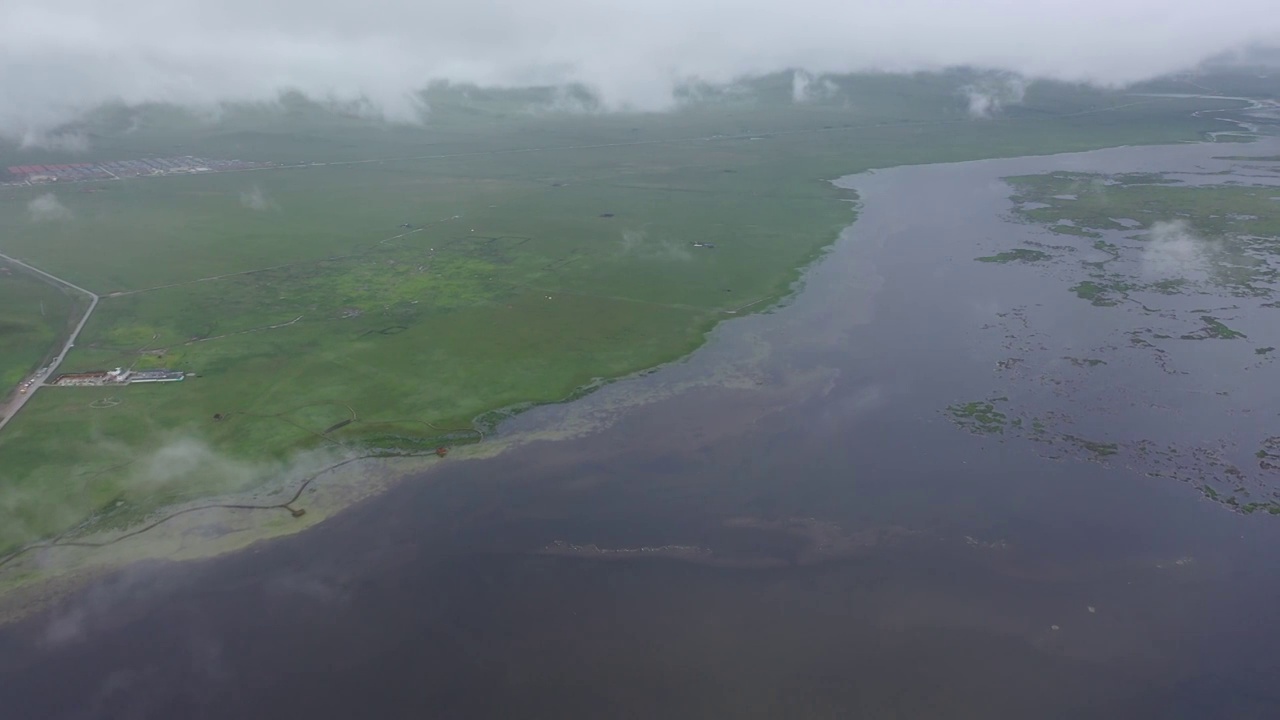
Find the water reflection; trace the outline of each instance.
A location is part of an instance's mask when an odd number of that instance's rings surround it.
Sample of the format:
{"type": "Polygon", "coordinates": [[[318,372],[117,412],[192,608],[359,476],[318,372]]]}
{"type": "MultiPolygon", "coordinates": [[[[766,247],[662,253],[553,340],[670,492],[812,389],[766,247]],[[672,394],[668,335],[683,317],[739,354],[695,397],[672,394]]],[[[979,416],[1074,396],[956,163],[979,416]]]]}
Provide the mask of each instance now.
{"type": "MultiPolygon", "coordinates": [[[[980,247],[1036,229],[1005,223],[1009,191],[999,177],[1053,171],[1218,170],[1220,146],[1184,146],[889,170],[842,180],[859,192],[861,219],[806,277],[804,291],[781,309],[722,325],[698,354],[652,374],[614,384],[570,405],[539,408],[509,422],[498,439],[509,451],[492,459],[447,463],[304,534],[210,562],[129,570],[36,620],[0,634],[0,706],[30,710],[28,717],[708,717],[1265,717],[1280,711],[1280,665],[1271,651],[1280,636],[1280,557],[1273,518],[1233,516],[1181,483],[1080,459],[1048,460],[1040,444],[961,433],[940,411],[950,403],[989,395],[1006,340],[981,328],[1017,307],[1042,307],[1037,321],[1054,342],[1090,343],[1106,329],[1078,323],[1079,304],[1042,276],[998,271],[972,261],[980,247]]],[[[1163,423],[1157,413],[1082,414],[1090,435],[1126,431],[1181,438],[1186,422],[1163,423]]],[[[1157,393],[1169,386],[1134,372],[1131,382],[1157,393]]],[[[1265,384],[1240,402],[1273,403],[1265,384]]]]}

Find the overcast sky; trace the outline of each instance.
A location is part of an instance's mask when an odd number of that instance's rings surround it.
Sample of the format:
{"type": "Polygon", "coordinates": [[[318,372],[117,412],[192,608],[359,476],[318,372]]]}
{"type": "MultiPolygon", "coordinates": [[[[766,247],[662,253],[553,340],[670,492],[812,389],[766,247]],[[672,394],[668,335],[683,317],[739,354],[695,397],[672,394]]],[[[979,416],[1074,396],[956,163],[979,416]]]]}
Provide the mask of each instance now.
{"type": "Polygon", "coordinates": [[[191,104],[270,99],[287,87],[315,97],[368,98],[395,120],[415,116],[409,94],[435,78],[503,85],[574,81],[592,86],[609,105],[659,109],[670,101],[672,85],[686,78],[724,82],[743,75],[797,67],[820,73],[868,69],[910,70],[971,63],[1062,79],[1123,83],[1186,67],[1213,54],[1251,42],[1280,40],[1280,12],[1271,0],[641,0],[114,0],[0,0],[0,135],[32,138],[104,101],[170,101],[191,104]]]}

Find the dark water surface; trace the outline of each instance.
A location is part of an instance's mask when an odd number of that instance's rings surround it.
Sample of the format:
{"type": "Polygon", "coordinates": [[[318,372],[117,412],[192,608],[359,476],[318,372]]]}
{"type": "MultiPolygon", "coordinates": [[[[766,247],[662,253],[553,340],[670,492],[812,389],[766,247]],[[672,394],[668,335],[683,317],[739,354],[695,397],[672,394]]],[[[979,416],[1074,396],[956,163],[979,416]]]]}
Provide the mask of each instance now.
{"type": "MultiPolygon", "coordinates": [[[[601,428],[568,440],[531,442],[490,460],[449,462],[304,533],[211,561],[130,568],[29,622],[0,630],[0,718],[673,718],[734,717],[897,718],[1280,718],[1280,517],[1232,515],[1185,484],[1114,464],[1050,459],[1037,443],[965,434],[939,410],[992,392],[993,366],[1008,350],[979,328],[1012,306],[1047,307],[1041,330],[1052,338],[1101,332],[1074,313],[1093,310],[1041,275],[971,262],[1010,234],[1035,232],[1003,221],[1010,191],[997,178],[1060,169],[1103,171],[1212,169],[1222,147],[1182,146],[884,171],[849,179],[865,206],[858,222],[808,277],[805,290],[784,309],[723,324],[703,351],[658,372],[614,385],[571,405],[540,408],[509,423],[505,436],[597,423],[601,428]]],[[[1084,413],[1075,422],[1090,436],[1147,434],[1169,441],[1276,429],[1276,376],[1267,370],[1234,395],[1249,417],[1181,403],[1177,423],[1146,412],[1084,413]]],[[[1104,381],[1159,394],[1163,380],[1136,371],[1104,381]]]]}

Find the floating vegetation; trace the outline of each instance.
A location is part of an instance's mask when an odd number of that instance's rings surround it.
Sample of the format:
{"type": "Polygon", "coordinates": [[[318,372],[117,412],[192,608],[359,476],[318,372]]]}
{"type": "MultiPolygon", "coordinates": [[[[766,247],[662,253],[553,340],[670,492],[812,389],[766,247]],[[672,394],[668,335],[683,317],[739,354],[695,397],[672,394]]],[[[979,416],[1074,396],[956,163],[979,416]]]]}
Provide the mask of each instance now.
{"type": "Polygon", "coordinates": [[[1262,470],[1275,471],[1280,470],[1280,436],[1274,436],[1268,438],[1263,441],[1261,448],[1257,451],[1256,456],[1259,460],[1259,465],[1262,470]]]}
{"type": "Polygon", "coordinates": [[[995,403],[1006,401],[1005,396],[984,401],[978,401],[948,406],[946,412],[956,425],[976,434],[1002,434],[1008,421],[1007,415],[996,409],[995,403]]]}
{"type": "MultiPolygon", "coordinates": [[[[1240,514],[1280,514],[1280,434],[1263,442],[1254,459],[1240,453],[1236,417],[1264,408],[1238,404],[1263,402],[1260,397],[1213,388],[1201,361],[1182,358],[1187,346],[1176,340],[1242,340],[1248,335],[1230,324],[1252,318],[1251,311],[1280,307],[1280,204],[1274,188],[1233,183],[1188,185],[1164,175],[1149,173],[1111,175],[1061,172],[1005,179],[1014,189],[1012,217],[1055,234],[1052,246],[1010,234],[1010,246],[992,248],[982,262],[1030,262],[1047,278],[1094,306],[1117,308],[1099,317],[1097,331],[1062,334],[1038,325],[1040,319],[1063,325],[1062,313],[1087,312],[1037,303],[999,314],[982,329],[1000,333],[1004,360],[995,357],[997,375],[1027,406],[989,401],[950,406],[946,411],[956,424],[978,434],[997,433],[1034,442],[1045,458],[1102,461],[1187,484],[1222,506],[1240,514]],[[1137,422],[1122,427],[1102,422],[1098,415],[1123,406],[1135,415],[1200,412],[1234,397],[1220,422],[1222,437],[1201,442],[1162,442],[1129,434],[1148,427],[1137,422]],[[1132,376],[1145,368],[1168,376],[1167,383],[1132,376]],[[1026,253],[1031,248],[1044,251],[1045,257],[1026,253]],[[1171,393],[1152,392],[1151,387],[1167,387],[1171,393]]],[[[1244,347],[1224,349],[1220,360],[1245,371],[1273,361],[1277,347],[1238,343],[1244,347]]]]}
{"type": "Polygon", "coordinates": [[[1243,333],[1232,329],[1212,316],[1205,315],[1200,317],[1205,326],[1196,332],[1182,335],[1180,339],[1187,340],[1222,339],[1228,340],[1248,337],[1243,333]]]}
{"type": "Polygon", "coordinates": [[[1121,256],[1120,250],[1118,246],[1101,239],[1097,239],[1092,245],[1093,249],[1106,253],[1111,256],[1107,260],[1088,262],[1082,263],[1086,266],[1102,270],[1109,263],[1119,260],[1121,256]]]}
{"type": "Polygon", "coordinates": [[[1047,253],[1037,250],[1026,248],[1019,248],[1013,250],[1001,252],[994,255],[975,258],[977,262],[996,263],[1025,262],[1038,262],[1050,259],[1053,257],[1047,253]]]}
{"type": "Polygon", "coordinates": [[[1117,454],[1120,449],[1118,443],[1097,442],[1071,435],[1063,435],[1064,439],[1074,444],[1081,449],[1092,454],[1097,459],[1103,458],[1117,454]]]}
{"type": "Polygon", "coordinates": [[[1191,281],[1184,278],[1170,279],[1162,280],[1147,286],[1147,289],[1166,294],[1172,295],[1181,293],[1183,289],[1191,285],[1191,281]]]}
{"type": "Polygon", "coordinates": [[[1115,286],[1106,285],[1091,281],[1081,281],[1070,288],[1079,298],[1090,301],[1093,305],[1101,307],[1111,307],[1119,305],[1121,301],[1128,297],[1123,290],[1115,286]]]}

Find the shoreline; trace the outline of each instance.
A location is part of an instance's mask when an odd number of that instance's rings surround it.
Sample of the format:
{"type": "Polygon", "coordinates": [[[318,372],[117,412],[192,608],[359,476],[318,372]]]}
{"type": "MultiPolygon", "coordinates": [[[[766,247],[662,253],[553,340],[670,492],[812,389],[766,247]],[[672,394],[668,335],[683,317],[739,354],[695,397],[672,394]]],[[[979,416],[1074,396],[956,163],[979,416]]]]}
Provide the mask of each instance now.
{"type": "MultiPolygon", "coordinates": [[[[419,457],[372,457],[343,458],[314,471],[310,478],[283,479],[251,492],[168,508],[161,519],[143,528],[89,535],[82,545],[38,543],[0,561],[0,596],[0,626],[24,618],[101,577],[139,563],[206,559],[233,553],[265,541],[302,532],[414,476],[430,479],[437,462],[419,457]],[[284,486],[301,481],[295,496],[287,503],[247,506],[252,500],[267,500],[286,491],[284,486]],[[257,510],[290,510],[264,521],[257,510]],[[295,513],[287,506],[305,500],[304,514],[295,513]]],[[[696,355],[711,352],[717,336],[724,333],[724,320],[758,318],[795,301],[805,291],[812,274],[844,240],[859,220],[862,200],[854,195],[852,221],[802,266],[797,268],[785,294],[752,306],[748,312],[723,317],[706,332],[695,349],[665,363],[619,377],[591,383],[559,402],[487,412],[478,417],[501,415],[497,432],[474,444],[459,446],[450,453],[451,459],[487,459],[536,442],[561,440],[589,435],[611,426],[629,409],[677,395],[702,386],[756,390],[765,384],[761,369],[767,348],[707,375],[662,384],[639,382],[665,369],[686,364],[696,355]],[[513,420],[541,408],[561,408],[565,417],[552,423],[540,422],[531,428],[513,428],[513,420]],[[605,408],[583,407],[581,400],[625,381],[629,386],[605,408]]],[[[1084,151],[925,164],[941,166],[1086,155],[1132,145],[1084,151]]],[[[907,165],[865,170],[828,181],[846,192],[854,178],[907,165]]],[[[1211,146],[1213,141],[1193,144],[1211,146]]]]}

